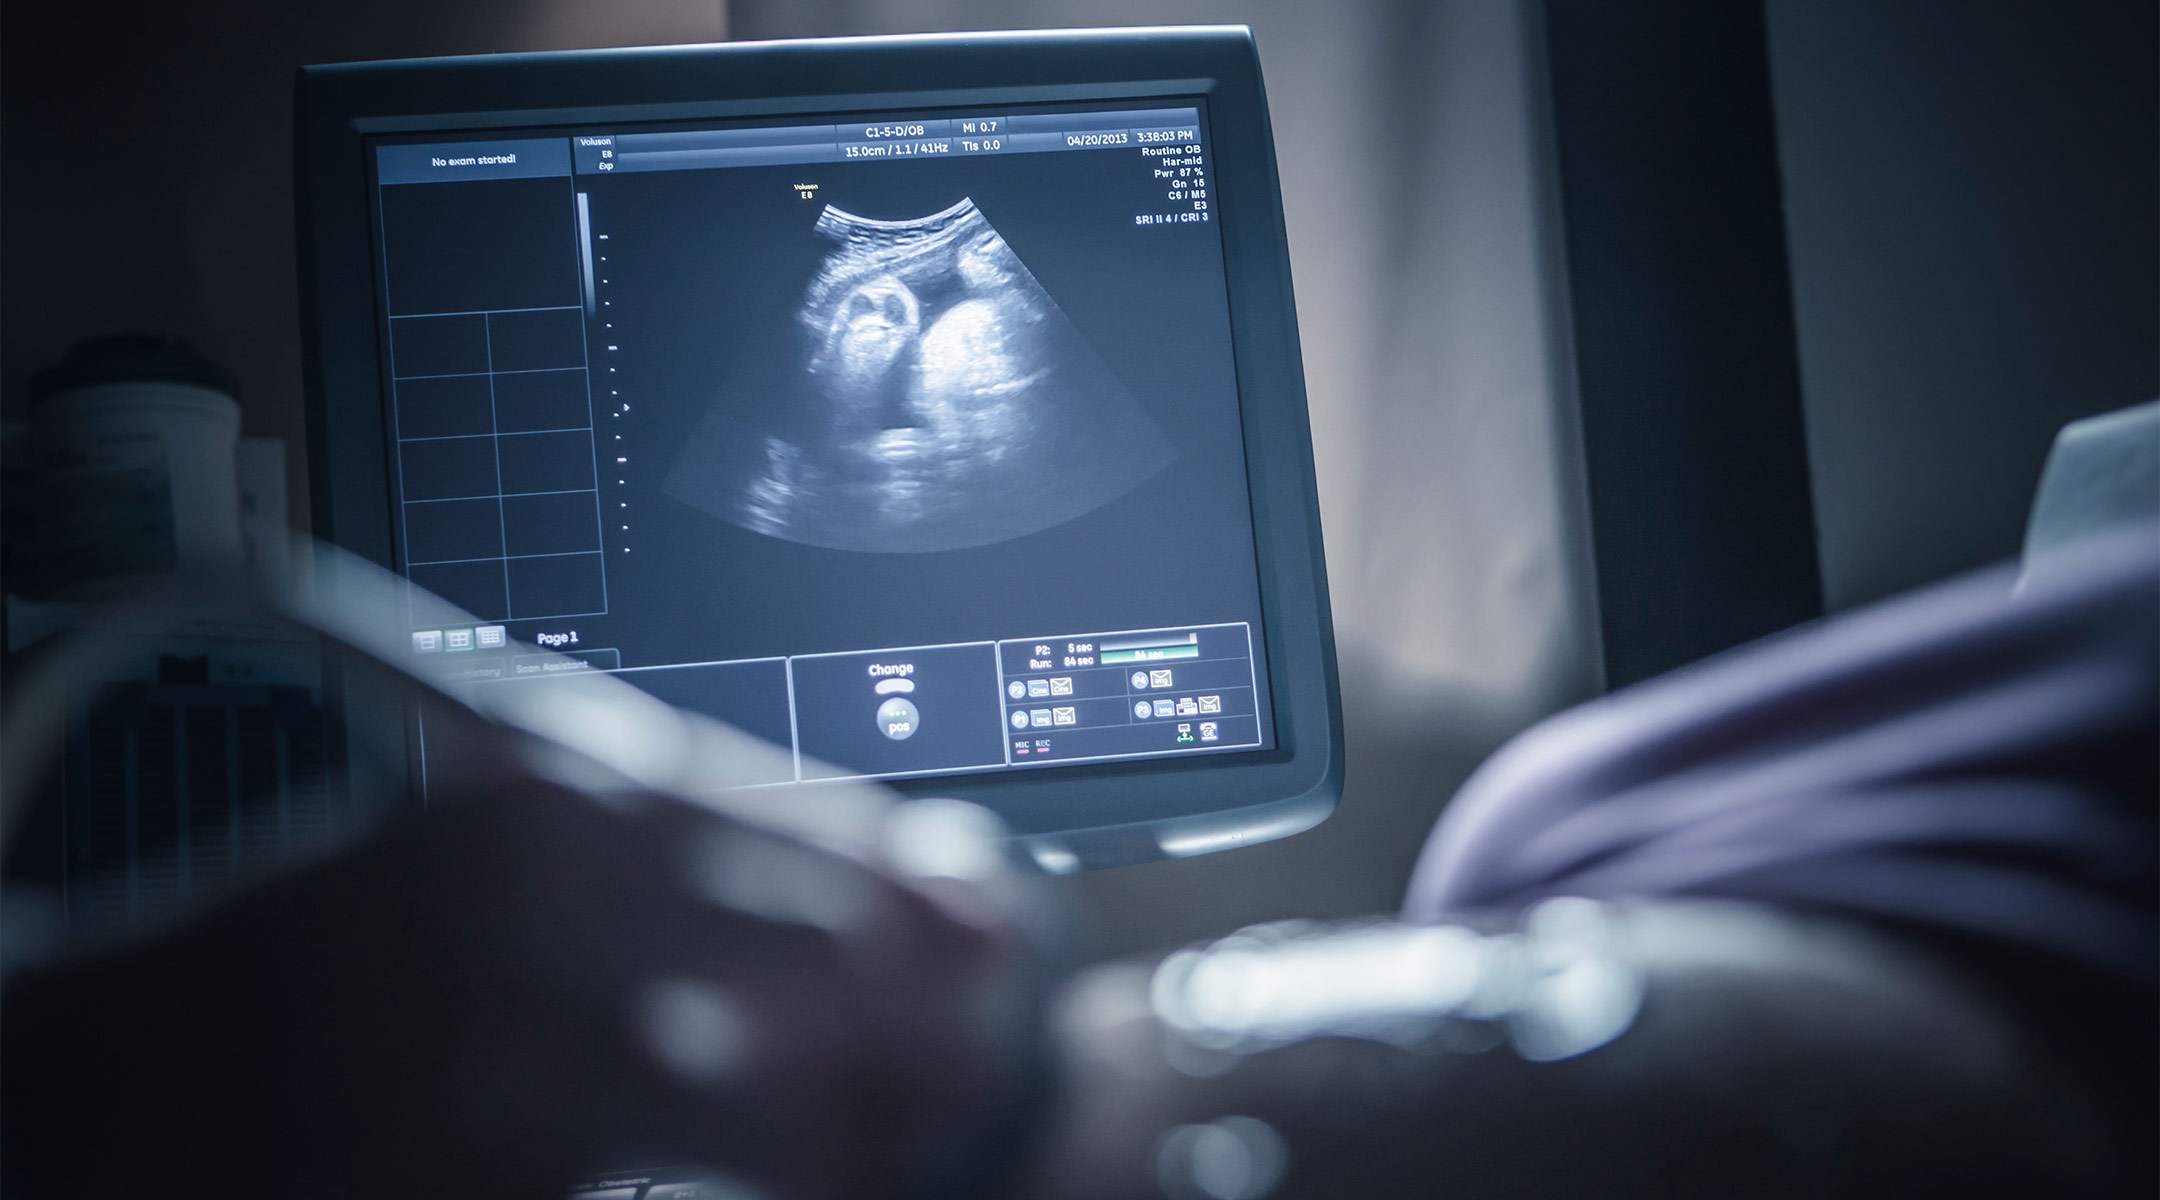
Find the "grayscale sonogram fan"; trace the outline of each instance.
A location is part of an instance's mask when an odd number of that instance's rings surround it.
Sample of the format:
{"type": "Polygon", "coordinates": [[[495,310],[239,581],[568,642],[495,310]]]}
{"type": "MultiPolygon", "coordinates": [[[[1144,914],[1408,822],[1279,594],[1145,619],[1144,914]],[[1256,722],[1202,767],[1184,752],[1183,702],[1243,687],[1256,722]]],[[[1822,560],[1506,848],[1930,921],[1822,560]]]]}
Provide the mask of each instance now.
{"type": "Polygon", "coordinates": [[[662,485],[667,492],[714,516],[760,533],[811,545],[855,551],[932,552],[990,544],[1050,528],[1111,502],[1158,472],[1176,455],[1170,443],[969,198],[938,213],[905,221],[870,220],[827,206],[814,229],[833,243],[807,287],[787,337],[749,348],[723,384],[662,485]]]}

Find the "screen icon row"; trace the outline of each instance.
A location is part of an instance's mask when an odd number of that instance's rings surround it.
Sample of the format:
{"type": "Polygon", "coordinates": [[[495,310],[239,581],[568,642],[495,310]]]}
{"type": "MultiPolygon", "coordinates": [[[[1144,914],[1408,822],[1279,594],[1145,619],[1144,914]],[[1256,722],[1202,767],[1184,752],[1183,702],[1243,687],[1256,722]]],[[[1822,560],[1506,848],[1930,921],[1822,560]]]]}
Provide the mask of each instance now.
{"type": "Polygon", "coordinates": [[[1220,695],[1137,701],[1132,705],[1135,718],[1158,718],[1185,717],[1222,712],[1220,695]]]}
{"type": "Polygon", "coordinates": [[[415,653],[457,652],[478,649],[500,649],[507,644],[506,627],[501,625],[482,626],[439,630],[414,631],[412,635],[412,646],[415,653]]]}
{"type": "Polygon", "coordinates": [[[1007,694],[1012,699],[1038,698],[1073,695],[1073,680],[1070,676],[1043,679],[1013,680],[1007,684],[1007,694]]]}

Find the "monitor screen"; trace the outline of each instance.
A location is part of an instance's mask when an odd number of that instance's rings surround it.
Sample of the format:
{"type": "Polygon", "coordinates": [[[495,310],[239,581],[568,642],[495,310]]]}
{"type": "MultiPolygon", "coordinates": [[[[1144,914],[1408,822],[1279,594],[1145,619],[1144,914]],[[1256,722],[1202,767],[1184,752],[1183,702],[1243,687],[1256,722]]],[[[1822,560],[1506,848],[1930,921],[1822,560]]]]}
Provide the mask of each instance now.
{"type": "MultiPolygon", "coordinates": [[[[1306,829],[1332,809],[1341,776],[1341,731],[1305,407],[1272,142],[1250,33],[1214,28],[961,35],[623,50],[310,67],[300,76],[300,198],[316,529],[412,581],[399,621],[415,665],[491,688],[543,687],[561,675],[601,672],[791,749],[762,785],[786,790],[851,776],[988,803],[1051,860],[1091,866],[1224,848],[1306,829]]],[[[420,783],[457,748],[432,741],[416,715],[406,770],[420,783]]]]}
{"type": "Polygon", "coordinates": [[[399,560],[412,582],[486,624],[452,623],[421,594],[411,607],[413,649],[463,677],[512,681],[593,668],[796,749],[798,780],[1019,769],[1145,756],[1227,753],[1271,745],[1254,542],[1203,101],[1174,97],[1151,102],[853,113],[834,120],[611,126],[378,140],[372,148],[384,376],[389,379],[399,560]]]}

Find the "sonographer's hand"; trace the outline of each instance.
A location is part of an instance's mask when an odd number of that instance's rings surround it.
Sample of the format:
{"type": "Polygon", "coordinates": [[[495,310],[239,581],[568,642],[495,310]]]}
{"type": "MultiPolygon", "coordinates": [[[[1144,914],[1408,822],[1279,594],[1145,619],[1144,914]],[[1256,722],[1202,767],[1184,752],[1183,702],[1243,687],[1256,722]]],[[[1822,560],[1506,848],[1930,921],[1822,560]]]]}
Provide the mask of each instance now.
{"type": "Polygon", "coordinates": [[[461,802],[388,826],[371,839],[159,937],[97,959],[15,980],[5,1000],[9,1180],[38,1194],[388,1197],[554,1196],[579,1174],[601,1168],[694,1164],[741,1177],[779,1196],[895,1195],[946,1189],[998,1158],[1032,1092],[1037,980],[1024,909],[971,808],[938,802],[854,811],[823,837],[815,820],[784,832],[671,797],[598,799],[515,773],[461,802]]]}

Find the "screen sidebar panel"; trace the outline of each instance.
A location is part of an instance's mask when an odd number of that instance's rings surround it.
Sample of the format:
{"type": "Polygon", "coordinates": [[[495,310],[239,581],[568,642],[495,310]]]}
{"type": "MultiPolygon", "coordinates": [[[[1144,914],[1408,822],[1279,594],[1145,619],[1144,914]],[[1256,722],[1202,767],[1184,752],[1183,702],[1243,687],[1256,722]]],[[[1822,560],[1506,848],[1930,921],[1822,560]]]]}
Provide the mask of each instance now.
{"type": "Polygon", "coordinates": [[[414,591],[413,652],[467,677],[533,687],[558,670],[600,670],[797,751],[793,783],[837,775],[925,776],[1266,749],[1274,746],[1241,426],[1203,111],[1192,99],[984,112],[868,114],[857,121],[599,129],[375,144],[373,162],[400,568],[476,620],[452,620],[414,591]]]}

